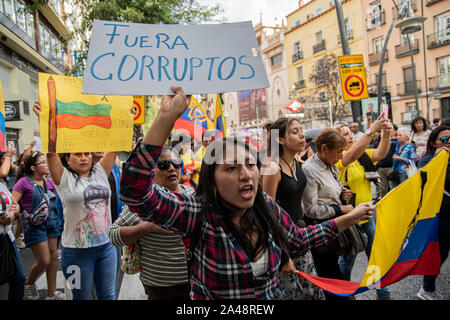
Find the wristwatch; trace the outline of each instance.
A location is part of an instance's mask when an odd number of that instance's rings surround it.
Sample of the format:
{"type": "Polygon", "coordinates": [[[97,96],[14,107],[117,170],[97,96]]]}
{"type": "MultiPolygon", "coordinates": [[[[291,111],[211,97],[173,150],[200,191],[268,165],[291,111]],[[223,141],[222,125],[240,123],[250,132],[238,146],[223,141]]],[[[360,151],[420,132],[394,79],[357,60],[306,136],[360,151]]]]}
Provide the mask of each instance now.
{"type": "Polygon", "coordinates": [[[373,137],[374,133],[373,131],[372,133],[372,130],[370,128],[366,130],[365,133],[367,135],[371,137],[373,137]]]}

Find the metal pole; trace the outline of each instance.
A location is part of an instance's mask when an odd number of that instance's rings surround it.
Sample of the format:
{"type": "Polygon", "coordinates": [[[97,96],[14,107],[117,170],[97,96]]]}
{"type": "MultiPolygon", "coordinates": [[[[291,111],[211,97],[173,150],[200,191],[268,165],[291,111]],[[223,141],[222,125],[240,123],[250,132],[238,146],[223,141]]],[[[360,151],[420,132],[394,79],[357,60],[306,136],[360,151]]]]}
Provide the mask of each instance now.
{"type": "Polygon", "coordinates": [[[395,24],[403,10],[404,10],[405,6],[404,6],[398,10],[391,24],[383,44],[379,65],[378,77],[377,82],[377,96],[378,110],[378,114],[382,113],[381,112],[380,108],[382,103],[382,76],[384,60],[386,50],[389,39],[392,31],[395,25],[395,24]]]}
{"type": "MultiPolygon", "coordinates": [[[[340,0],[334,0],[335,4],[336,11],[339,29],[341,41],[343,55],[350,55],[350,49],[346,33],[342,5],[340,0]]],[[[353,121],[358,122],[359,125],[361,125],[361,112],[359,103],[356,101],[351,101],[351,108],[353,117],[353,121]]],[[[329,120],[332,122],[332,119],[329,120]]],[[[331,104],[330,107],[331,110],[331,104]]]]}
{"type": "Polygon", "coordinates": [[[413,82],[413,86],[415,98],[416,106],[416,118],[418,115],[419,108],[418,105],[418,99],[417,88],[416,71],[414,63],[413,55],[412,50],[411,42],[409,36],[409,34],[407,34],[407,39],[410,53],[411,59],[412,68],[413,82]]]}

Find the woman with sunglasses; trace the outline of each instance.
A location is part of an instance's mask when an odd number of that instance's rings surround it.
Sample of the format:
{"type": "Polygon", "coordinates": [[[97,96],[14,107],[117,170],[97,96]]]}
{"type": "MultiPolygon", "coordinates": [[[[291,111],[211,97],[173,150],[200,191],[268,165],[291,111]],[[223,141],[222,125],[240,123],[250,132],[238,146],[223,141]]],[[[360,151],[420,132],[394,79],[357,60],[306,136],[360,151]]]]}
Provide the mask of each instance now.
{"type": "MultiPolygon", "coordinates": [[[[442,266],[448,257],[450,248],[450,175],[450,165],[448,165],[445,179],[443,199],[439,213],[438,225],[438,232],[441,266],[442,266]]],[[[426,153],[419,162],[418,167],[422,168],[441,152],[450,152],[450,127],[444,126],[440,126],[431,131],[427,145],[427,149],[426,153]]],[[[436,292],[436,283],[437,275],[423,275],[423,283],[421,288],[417,295],[421,300],[442,300],[443,298],[440,294],[436,292]]]]}
{"type": "MultiPolygon", "coordinates": [[[[70,283],[73,300],[86,300],[90,299],[94,280],[98,300],[115,300],[115,289],[117,258],[116,250],[110,241],[108,234],[111,223],[111,192],[108,177],[112,172],[118,152],[106,152],[101,160],[93,165],[91,152],[65,153],[60,156],[56,153],[47,153],[49,169],[52,178],[64,208],[64,227],[61,240],[61,267],[66,279],[73,279],[75,271],[79,277],[79,281],[70,283]]],[[[40,101],[35,101],[33,111],[39,116],[41,109],[40,101]]]]}
{"type": "Polygon", "coordinates": [[[259,182],[260,178],[256,152],[241,140],[233,136],[216,140],[205,150],[199,183],[195,196],[174,192],[154,184],[155,168],[164,144],[171,131],[176,120],[183,114],[190,102],[180,87],[172,87],[175,96],[164,96],[158,114],[144,138],[131,153],[124,168],[121,181],[121,200],[144,220],[151,221],[165,229],[173,231],[187,238],[197,239],[195,247],[190,247],[191,257],[189,269],[191,290],[191,297],[195,299],[272,299],[276,290],[276,271],[289,260],[289,253],[294,256],[303,254],[310,248],[325,245],[340,232],[363,219],[367,219],[374,207],[367,204],[362,204],[348,214],[322,224],[301,229],[293,223],[288,214],[277,205],[272,198],[263,193],[259,182]]]}
{"type": "MultiPolygon", "coordinates": [[[[138,243],[140,250],[141,265],[140,274],[140,279],[144,287],[149,300],[189,300],[189,290],[188,275],[185,256],[185,247],[180,235],[165,230],[150,222],[141,219],[126,207],[121,215],[112,226],[109,232],[112,244],[116,246],[124,246],[138,243]]],[[[182,159],[176,156],[171,148],[165,146],[157,163],[154,183],[176,193],[194,194],[194,189],[180,183],[180,171],[182,164],[182,159]]]]}
{"type": "Polygon", "coordinates": [[[12,192],[12,199],[21,205],[22,213],[21,217],[25,244],[31,249],[36,261],[31,268],[28,274],[25,285],[25,295],[28,299],[35,300],[40,299],[35,283],[39,276],[45,271],[46,273],[48,293],[45,300],[64,300],[66,296],[61,292],[56,290],[57,262],[57,256],[58,238],[61,234],[61,228],[57,214],[56,209],[51,206],[53,202],[49,199],[55,197],[56,189],[51,179],[45,177],[49,174],[49,169],[46,156],[39,152],[34,152],[22,161],[18,171],[17,180],[12,192]],[[43,221],[39,221],[34,218],[38,212],[45,214],[46,210],[49,216],[43,221]]]}

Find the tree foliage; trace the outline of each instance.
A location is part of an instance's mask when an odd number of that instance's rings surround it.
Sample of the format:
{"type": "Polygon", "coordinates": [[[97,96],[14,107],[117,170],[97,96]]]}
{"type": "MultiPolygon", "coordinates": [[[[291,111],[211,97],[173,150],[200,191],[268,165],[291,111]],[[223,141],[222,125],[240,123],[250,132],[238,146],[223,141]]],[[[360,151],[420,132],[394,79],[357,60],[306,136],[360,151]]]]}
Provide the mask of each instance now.
{"type": "MultiPolygon", "coordinates": [[[[343,98],[340,83],[338,64],[336,55],[332,53],[328,53],[320,59],[316,60],[313,70],[309,75],[308,80],[315,85],[311,89],[310,102],[326,102],[331,101],[333,120],[341,121],[350,115],[351,115],[348,104],[343,98]]],[[[329,108],[327,103],[327,107],[317,108],[316,116],[319,118],[329,118],[329,108]]]]}

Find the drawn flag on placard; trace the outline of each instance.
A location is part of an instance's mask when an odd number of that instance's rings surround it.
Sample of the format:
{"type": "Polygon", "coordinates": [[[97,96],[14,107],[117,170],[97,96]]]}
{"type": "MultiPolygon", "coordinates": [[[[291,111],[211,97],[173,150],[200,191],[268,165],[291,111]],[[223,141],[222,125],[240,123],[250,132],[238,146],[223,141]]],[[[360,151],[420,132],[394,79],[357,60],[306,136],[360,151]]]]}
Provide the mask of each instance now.
{"type": "Polygon", "coordinates": [[[0,80],[0,152],[5,152],[6,150],[6,146],[5,121],[5,110],[3,94],[2,89],[2,84],[0,80]]]}
{"type": "Polygon", "coordinates": [[[296,113],[304,108],[304,105],[299,102],[295,100],[294,100],[289,103],[289,104],[284,107],[294,113],[296,113]]]}
{"type": "Polygon", "coordinates": [[[39,119],[42,153],[53,152],[60,153],[110,151],[129,151],[132,147],[133,131],[132,96],[85,95],[81,93],[83,79],[44,73],[39,73],[39,99],[42,109],[39,119]]]}
{"type": "Polygon", "coordinates": [[[110,116],[111,110],[111,105],[107,104],[101,104],[91,105],[79,101],[67,102],[62,102],[57,99],[57,113],[56,117],[57,123],[57,128],[81,129],[89,125],[98,126],[107,129],[111,128],[111,120],[110,116]]]}
{"type": "Polygon", "coordinates": [[[213,125],[206,115],[202,107],[198,101],[192,96],[190,104],[186,110],[177,120],[174,125],[173,129],[180,132],[188,134],[192,137],[202,142],[202,134],[204,131],[212,129],[213,125]]]}
{"type": "Polygon", "coordinates": [[[221,95],[219,94],[218,93],[216,98],[215,115],[214,121],[215,127],[215,139],[225,137],[226,135],[226,124],[225,119],[223,113],[221,95]]]}
{"type": "Polygon", "coordinates": [[[438,232],[438,218],[444,191],[444,186],[448,160],[448,152],[443,151],[428,164],[400,185],[392,190],[381,200],[377,204],[375,237],[371,250],[371,255],[361,283],[317,277],[298,271],[297,274],[309,280],[321,288],[333,294],[341,296],[349,296],[373,289],[387,286],[401,280],[410,275],[439,275],[441,262],[440,258],[438,232]],[[398,201],[398,199],[408,199],[408,201],[398,201]]]}

